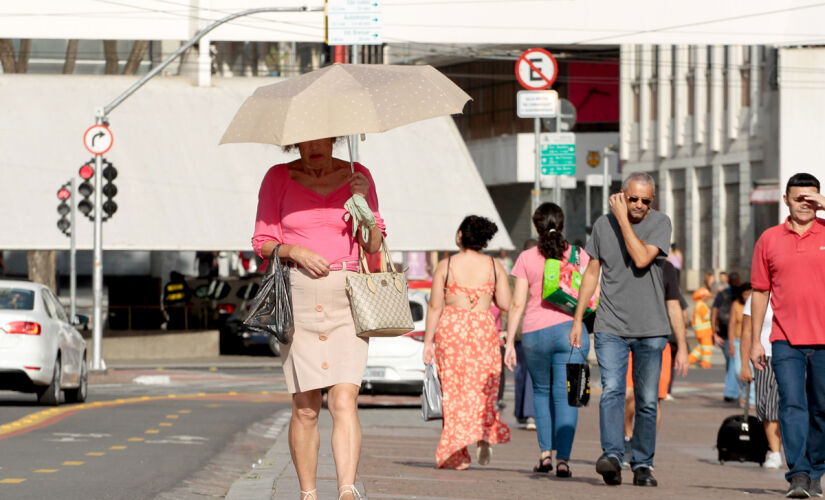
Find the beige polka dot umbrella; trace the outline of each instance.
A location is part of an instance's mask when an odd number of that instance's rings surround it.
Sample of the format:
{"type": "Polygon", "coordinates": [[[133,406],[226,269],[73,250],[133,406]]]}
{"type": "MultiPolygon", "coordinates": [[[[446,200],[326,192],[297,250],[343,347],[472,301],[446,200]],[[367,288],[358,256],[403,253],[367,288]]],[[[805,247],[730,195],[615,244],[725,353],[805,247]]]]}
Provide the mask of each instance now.
{"type": "Polygon", "coordinates": [[[219,143],[263,143],[283,146],[316,139],[386,131],[399,126],[434,117],[461,113],[470,96],[437,70],[429,65],[366,65],[336,64],[257,89],[242,105],[219,143]]]}

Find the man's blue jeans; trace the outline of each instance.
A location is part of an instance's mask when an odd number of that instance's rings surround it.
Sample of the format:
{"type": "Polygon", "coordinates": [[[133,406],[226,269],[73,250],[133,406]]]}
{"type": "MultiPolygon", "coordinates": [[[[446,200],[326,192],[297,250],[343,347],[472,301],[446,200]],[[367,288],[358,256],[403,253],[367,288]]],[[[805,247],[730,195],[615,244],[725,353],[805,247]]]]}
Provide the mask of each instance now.
{"type": "Polygon", "coordinates": [[[622,463],[624,452],[624,432],[623,428],[625,411],[626,381],[629,353],[633,352],[633,379],[636,409],[633,434],[631,444],[632,456],[629,461],[633,470],[641,466],[652,467],[656,441],[656,429],[658,390],[662,359],[662,352],[668,340],[667,336],[662,336],[639,338],[623,337],[598,331],[595,335],[595,349],[601,374],[602,392],[600,403],[600,424],[601,444],[604,454],[617,458],[622,463]]]}
{"type": "Polygon", "coordinates": [[[780,416],[780,430],[789,470],[786,474],[787,481],[796,474],[803,473],[814,479],[821,477],[825,471],[825,345],[811,346],[792,346],[786,341],[774,341],[772,345],[771,363],[776,376],[779,390],[780,416]]]}
{"type": "Polygon", "coordinates": [[[566,460],[570,458],[578,417],[578,408],[569,406],[567,396],[567,377],[566,368],[568,360],[572,363],[587,363],[582,354],[589,351],[589,334],[584,327],[581,342],[582,346],[581,350],[572,348],[569,343],[569,333],[573,321],[568,321],[554,326],[523,334],[522,345],[533,384],[534,411],[539,445],[542,451],[557,450],[556,458],[566,460]]]}

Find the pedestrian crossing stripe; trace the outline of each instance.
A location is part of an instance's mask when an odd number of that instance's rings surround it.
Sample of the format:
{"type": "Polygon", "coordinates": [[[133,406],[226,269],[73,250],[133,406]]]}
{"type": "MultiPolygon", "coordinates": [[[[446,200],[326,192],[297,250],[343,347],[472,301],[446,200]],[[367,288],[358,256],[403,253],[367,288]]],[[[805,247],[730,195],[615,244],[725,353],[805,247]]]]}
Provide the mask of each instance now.
{"type": "Polygon", "coordinates": [[[62,465],[67,466],[80,466],[85,464],[85,462],[81,461],[64,461],[62,464],[62,465]]]}
{"type": "Polygon", "coordinates": [[[103,456],[107,453],[103,452],[89,452],[85,454],[88,456],[103,456]]]}
{"type": "Polygon", "coordinates": [[[18,484],[23,482],[27,480],[24,478],[6,478],[1,480],[0,479],[0,484],[18,484]]]}
{"type": "Polygon", "coordinates": [[[113,450],[122,450],[127,449],[127,446],[121,445],[115,445],[117,446],[112,446],[108,449],[113,450]]]}
{"type": "Polygon", "coordinates": [[[38,473],[53,473],[58,472],[59,469],[38,469],[33,471],[33,472],[38,473]]]}

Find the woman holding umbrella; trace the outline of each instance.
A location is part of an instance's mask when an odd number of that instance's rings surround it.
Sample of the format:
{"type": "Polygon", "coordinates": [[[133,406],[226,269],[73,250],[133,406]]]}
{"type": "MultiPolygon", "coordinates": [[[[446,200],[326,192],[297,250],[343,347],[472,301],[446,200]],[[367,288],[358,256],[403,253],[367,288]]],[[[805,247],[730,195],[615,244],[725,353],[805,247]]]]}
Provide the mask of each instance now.
{"type": "Polygon", "coordinates": [[[361,447],[361,430],[357,410],[357,397],[367,360],[368,340],[357,337],[345,288],[346,271],[357,271],[360,248],[369,253],[375,253],[380,249],[385,227],[379,212],[376,192],[369,170],[356,162],[352,173],[350,163],[333,157],[333,138],[298,142],[299,159],[272,167],[265,176],[260,189],[253,245],[256,252],[266,259],[279,243],[279,257],[289,262],[295,329],[291,343],[283,346],[281,352],[287,389],[292,395],[292,415],[288,434],[289,446],[301,487],[301,500],[317,500],[316,483],[319,442],[318,418],[322,403],[322,389],[328,388],[328,407],[333,419],[332,446],[338,479],[339,499],[361,498],[354,485],[361,447]],[[372,221],[355,228],[345,220],[345,204],[351,196],[364,196],[374,217],[372,221]]]}

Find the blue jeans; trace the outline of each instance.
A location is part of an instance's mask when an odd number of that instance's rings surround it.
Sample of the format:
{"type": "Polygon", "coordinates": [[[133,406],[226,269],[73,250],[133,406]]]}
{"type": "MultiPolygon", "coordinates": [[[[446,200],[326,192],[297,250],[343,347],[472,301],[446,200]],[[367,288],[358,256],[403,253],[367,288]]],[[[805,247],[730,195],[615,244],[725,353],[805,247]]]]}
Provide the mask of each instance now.
{"type": "Polygon", "coordinates": [[[597,331],[594,336],[596,353],[601,374],[602,394],[600,401],[600,435],[603,452],[618,459],[621,464],[624,457],[624,431],[623,427],[625,412],[626,380],[629,354],[633,352],[633,378],[636,409],[635,413],[633,435],[631,443],[632,456],[629,461],[633,470],[641,466],[652,467],[656,441],[656,429],[658,390],[662,359],[662,352],[668,341],[667,336],[661,336],[640,338],[624,337],[597,331]]]}
{"type": "Polygon", "coordinates": [[[820,478],[825,472],[825,346],[792,346],[786,341],[774,341],[772,345],[771,363],[777,380],[779,390],[780,422],[781,435],[789,470],[786,474],[787,481],[796,474],[805,473],[813,479],[820,478]]]}
{"type": "MultiPolygon", "coordinates": [[[[567,363],[587,363],[578,349],[572,349],[569,343],[569,333],[573,321],[568,321],[554,326],[523,334],[522,345],[533,384],[533,393],[534,409],[538,440],[542,452],[557,450],[556,458],[566,460],[570,458],[578,417],[578,408],[569,406],[567,399],[567,382],[566,367],[567,363]]],[[[582,352],[587,353],[590,347],[589,335],[583,327],[582,341],[582,352]]]]}
{"type": "Polygon", "coordinates": [[[724,337],[725,341],[722,347],[725,360],[725,366],[726,372],[723,396],[730,399],[738,399],[740,396],[740,392],[739,381],[736,372],[734,360],[729,354],[729,342],[727,338],[727,330],[725,329],[724,337]]]}
{"type": "MultiPolygon", "coordinates": [[[[740,394],[744,395],[747,390],[747,387],[750,386],[748,400],[748,404],[755,405],[755,383],[750,383],[743,382],[739,379],[741,371],[741,362],[740,339],[735,339],[734,344],[735,354],[732,363],[736,380],[738,384],[740,394]]],[[[753,365],[749,362],[751,369],[751,373],[753,373],[753,365]]]]}
{"type": "Polygon", "coordinates": [[[515,341],[514,345],[517,358],[517,363],[514,376],[515,380],[515,402],[514,415],[518,421],[523,421],[534,416],[534,410],[532,380],[529,373],[525,356],[521,341],[515,341]]]}

